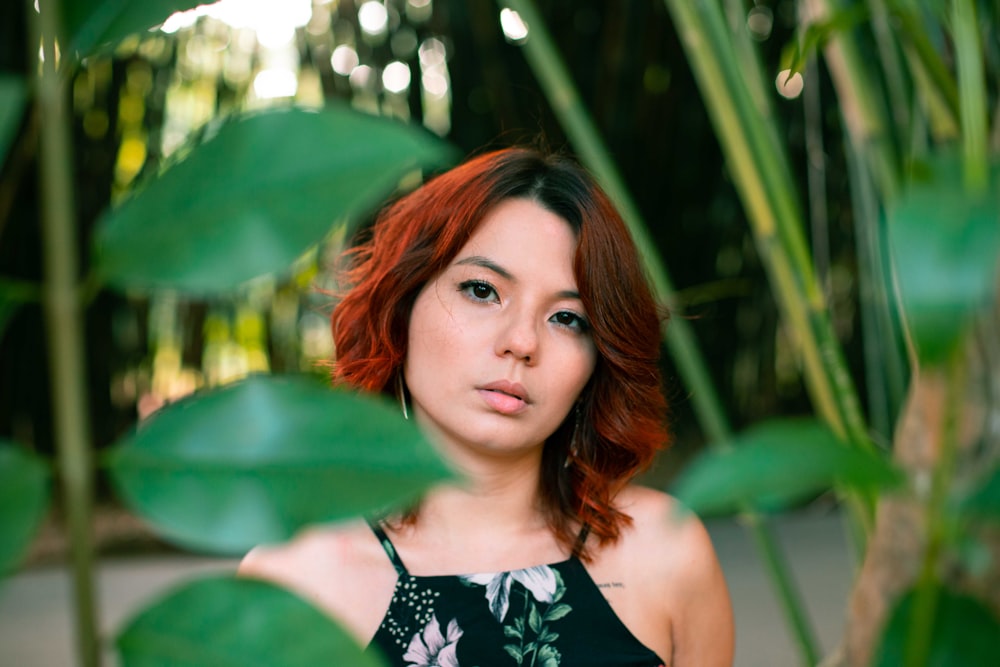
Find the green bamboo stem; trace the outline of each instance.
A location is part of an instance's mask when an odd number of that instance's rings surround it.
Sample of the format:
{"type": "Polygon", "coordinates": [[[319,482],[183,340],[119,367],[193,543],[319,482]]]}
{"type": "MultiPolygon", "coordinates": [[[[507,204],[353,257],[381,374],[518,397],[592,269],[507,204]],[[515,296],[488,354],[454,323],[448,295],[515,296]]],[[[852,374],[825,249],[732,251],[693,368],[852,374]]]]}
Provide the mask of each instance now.
{"type": "Polygon", "coordinates": [[[960,110],[964,180],[967,191],[971,194],[984,192],[987,188],[989,171],[987,154],[988,142],[987,120],[988,116],[980,36],[977,23],[975,2],[971,0],[952,0],[952,21],[960,104],[960,110]]]}
{"type": "MultiPolygon", "coordinates": [[[[638,246],[658,299],[670,303],[674,291],[668,273],[657,252],[643,220],[582,102],[542,20],[531,0],[499,0],[500,4],[516,11],[529,27],[529,37],[524,46],[525,55],[561,124],[582,161],[595,176],[618,207],[638,246]]],[[[665,330],[666,342],[688,388],[700,423],[714,444],[722,446],[731,440],[731,430],[690,328],[684,320],[676,319],[665,330]]],[[[814,634],[810,628],[800,594],[792,581],[781,551],[764,518],[748,510],[743,512],[773,583],[796,641],[802,649],[804,664],[813,665],[818,654],[814,634]]]]}
{"type": "Polygon", "coordinates": [[[921,8],[912,0],[888,0],[891,13],[901,26],[900,34],[912,53],[911,68],[922,72],[916,79],[918,83],[924,82],[922,89],[926,96],[940,100],[940,106],[951,118],[954,125],[958,126],[959,110],[959,94],[954,79],[929,38],[920,18],[921,8]]]}
{"type": "Polygon", "coordinates": [[[872,426],[881,443],[888,449],[891,444],[895,420],[903,401],[907,382],[907,367],[900,341],[898,320],[894,318],[895,308],[891,305],[887,277],[886,259],[882,251],[885,247],[879,203],[865,162],[852,142],[844,140],[853,211],[855,218],[860,319],[863,343],[869,412],[872,426]]]}
{"type": "MultiPolygon", "coordinates": [[[[782,153],[770,138],[774,136],[754,108],[718,6],[714,3],[692,3],[681,0],[665,0],[684,43],[689,63],[694,71],[735,182],[753,229],[759,253],[765,263],[777,300],[790,329],[796,333],[802,356],[806,382],[817,411],[835,432],[861,448],[870,446],[867,430],[852,383],[830,323],[822,291],[815,278],[802,231],[802,218],[794,199],[795,186],[784,176],[790,173],[782,153]]],[[[866,507],[861,523],[868,524],[871,510],[866,507]]]]}
{"type": "MultiPolygon", "coordinates": [[[[855,35],[849,31],[841,31],[830,39],[824,51],[826,60],[834,82],[848,134],[855,145],[861,149],[869,163],[883,201],[892,201],[898,195],[901,169],[888,129],[889,116],[872,79],[870,62],[863,57],[855,35]]],[[[817,14],[824,17],[837,11],[836,0],[812,0],[817,14]]]]}
{"type": "Polygon", "coordinates": [[[800,598],[800,594],[793,584],[790,574],[791,569],[783,553],[776,548],[778,541],[769,524],[765,523],[759,515],[748,515],[748,521],[752,524],[751,531],[758,550],[764,557],[766,568],[778,590],[779,598],[783,600],[795,600],[796,604],[786,605],[787,620],[793,628],[793,633],[804,665],[812,667],[820,663],[820,656],[817,651],[818,643],[800,598]]]}
{"type": "Polygon", "coordinates": [[[898,43],[893,33],[885,0],[868,0],[873,35],[880,60],[890,102],[889,109],[893,119],[893,125],[896,129],[897,144],[904,145],[911,125],[910,115],[911,111],[909,89],[898,47],[898,43]]]}
{"type": "Polygon", "coordinates": [[[91,526],[94,486],[87,408],[82,315],[76,284],[78,273],[73,189],[71,140],[66,86],[57,72],[58,3],[50,0],[41,2],[40,12],[28,10],[32,33],[41,38],[43,57],[37,91],[40,123],[40,172],[44,265],[44,296],[57,454],[70,542],[75,598],[76,639],[81,665],[95,667],[100,664],[91,526]]]}

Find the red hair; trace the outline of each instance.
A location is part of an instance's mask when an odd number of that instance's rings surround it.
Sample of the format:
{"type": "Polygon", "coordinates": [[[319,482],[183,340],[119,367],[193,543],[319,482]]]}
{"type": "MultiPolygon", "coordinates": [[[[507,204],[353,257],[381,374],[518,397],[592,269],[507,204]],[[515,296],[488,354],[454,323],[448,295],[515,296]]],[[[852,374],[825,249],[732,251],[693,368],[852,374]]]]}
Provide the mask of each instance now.
{"type": "Polygon", "coordinates": [[[483,154],[439,176],[382,210],[365,241],[347,252],[346,293],[331,315],[336,354],[333,381],[392,396],[405,357],[410,310],[420,290],[448,266],[493,207],[508,198],[528,198],[561,217],[573,227],[579,240],[573,269],[597,353],[597,365],[574,410],[548,439],[543,451],[540,496],[556,536],[567,546],[574,544],[576,524],[587,524],[601,545],[615,540],[632,519],[614,507],[614,496],[639,472],[649,467],[657,451],[667,445],[666,410],[659,368],[661,320],[632,238],[610,200],[585,171],[567,158],[543,155],[531,149],[513,148],[483,154]]]}

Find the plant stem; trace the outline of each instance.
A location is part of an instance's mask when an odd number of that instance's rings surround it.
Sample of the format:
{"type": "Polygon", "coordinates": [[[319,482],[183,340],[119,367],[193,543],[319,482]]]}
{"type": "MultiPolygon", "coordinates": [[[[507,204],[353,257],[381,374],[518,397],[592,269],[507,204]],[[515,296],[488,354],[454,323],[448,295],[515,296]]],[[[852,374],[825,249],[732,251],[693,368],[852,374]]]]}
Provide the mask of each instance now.
{"type": "Polygon", "coordinates": [[[952,0],[953,41],[955,45],[959,91],[964,180],[967,191],[972,195],[985,192],[988,184],[988,167],[987,150],[988,144],[986,91],[982,61],[983,56],[976,16],[976,9],[974,0],[952,0]]]}
{"type": "Polygon", "coordinates": [[[82,316],[76,283],[78,278],[78,253],[74,215],[71,138],[66,87],[58,72],[58,3],[50,0],[41,3],[40,13],[28,8],[33,33],[41,38],[43,59],[38,87],[38,107],[40,115],[40,179],[45,280],[44,289],[55,434],[73,568],[77,643],[81,665],[95,667],[100,664],[96,604],[93,576],[93,548],[91,530],[93,499],[93,465],[89,437],[82,316]]]}
{"type": "Polygon", "coordinates": [[[946,363],[947,381],[938,446],[941,458],[933,464],[931,487],[925,506],[927,540],[912,606],[910,624],[904,656],[904,667],[922,667],[928,663],[932,640],[939,594],[938,573],[940,559],[948,535],[946,504],[956,461],[959,413],[963,401],[964,375],[964,357],[963,350],[960,346],[946,363]]]}
{"type": "Polygon", "coordinates": [[[777,547],[778,542],[770,526],[761,519],[760,515],[747,515],[746,519],[751,523],[751,531],[759,552],[763,556],[766,569],[770,575],[789,622],[794,630],[793,634],[798,646],[804,665],[811,667],[819,663],[820,657],[817,651],[818,644],[813,630],[805,613],[804,606],[798,590],[793,583],[790,574],[791,570],[783,553],[777,547]]]}
{"type": "MultiPolygon", "coordinates": [[[[542,20],[531,0],[500,0],[500,4],[516,11],[529,26],[529,37],[524,46],[525,55],[562,126],[584,163],[618,207],[638,246],[658,299],[662,302],[672,301],[673,287],[645,224],[582,102],[542,20]]],[[[665,330],[665,340],[688,388],[700,423],[714,446],[726,446],[731,439],[731,429],[690,328],[684,319],[674,319],[665,330]]],[[[818,654],[802,603],[780,550],[763,517],[747,510],[743,513],[766,564],[791,628],[802,651],[804,664],[814,666],[818,654]]]]}

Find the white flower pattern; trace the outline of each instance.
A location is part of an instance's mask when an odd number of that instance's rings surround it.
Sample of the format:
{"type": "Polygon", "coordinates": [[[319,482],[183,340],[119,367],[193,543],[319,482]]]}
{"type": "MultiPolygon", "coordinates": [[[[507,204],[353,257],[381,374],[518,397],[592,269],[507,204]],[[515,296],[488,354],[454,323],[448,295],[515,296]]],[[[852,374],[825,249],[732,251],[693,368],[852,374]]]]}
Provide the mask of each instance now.
{"type": "Polygon", "coordinates": [[[557,577],[550,566],[544,565],[505,572],[469,575],[464,575],[460,578],[469,583],[486,586],[486,596],[491,611],[496,619],[502,623],[509,609],[511,582],[518,581],[539,603],[549,603],[553,601],[557,586],[557,577]]]}
{"type": "Polygon", "coordinates": [[[457,643],[463,633],[454,618],[449,623],[443,635],[440,624],[436,616],[432,616],[430,620],[421,632],[416,633],[413,637],[403,658],[407,663],[407,667],[460,667],[457,657],[457,643]]]}

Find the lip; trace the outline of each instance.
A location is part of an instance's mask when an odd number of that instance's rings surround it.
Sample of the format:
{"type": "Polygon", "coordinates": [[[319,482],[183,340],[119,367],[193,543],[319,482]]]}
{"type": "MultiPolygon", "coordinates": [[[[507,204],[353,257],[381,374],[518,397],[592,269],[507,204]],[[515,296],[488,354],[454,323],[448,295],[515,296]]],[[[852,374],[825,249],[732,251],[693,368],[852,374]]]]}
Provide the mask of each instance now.
{"type": "Polygon", "coordinates": [[[503,380],[499,380],[475,387],[485,402],[494,410],[502,414],[509,415],[516,414],[526,409],[531,404],[530,397],[525,388],[520,384],[503,380]]]}

